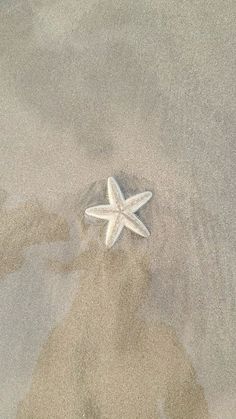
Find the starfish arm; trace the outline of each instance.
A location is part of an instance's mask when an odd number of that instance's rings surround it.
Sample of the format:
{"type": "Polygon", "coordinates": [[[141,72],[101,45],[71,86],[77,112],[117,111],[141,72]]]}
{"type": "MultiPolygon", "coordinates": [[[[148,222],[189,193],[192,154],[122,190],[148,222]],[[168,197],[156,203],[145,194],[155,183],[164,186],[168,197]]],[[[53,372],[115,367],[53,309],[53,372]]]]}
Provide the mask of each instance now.
{"type": "Polygon", "coordinates": [[[125,226],[134,232],[143,237],[147,237],[151,234],[150,233],[143,223],[137,218],[135,214],[131,213],[126,213],[124,219],[125,226]]]}
{"type": "Polygon", "coordinates": [[[133,196],[129,198],[125,201],[125,211],[128,210],[128,211],[133,213],[135,212],[144,205],[150,200],[152,196],[152,192],[148,191],[145,192],[141,193],[140,193],[133,196]]]}
{"type": "Polygon", "coordinates": [[[109,177],[108,180],[108,195],[110,204],[116,207],[120,207],[121,205],[124,201],[124,197],[117,182],[116,181],[113,177],[109,177]]]}
{"type": "Polygon", "coordinates": [[[100,219],[110,220],[110,219],[114,213],[110,205],[99,205],[101,206],[96,206],[86,209],[85,213],[86,215],[94,217],[100,219]]]}
{"type": "Polygon", "coordinates": [[[119,213],[118,215],[114,215],[110,220],[108,224],[106,235],[106,245],[108,248],[112,247],[114,243],[115,243],[124,227],[123,218],[119,213]]]}

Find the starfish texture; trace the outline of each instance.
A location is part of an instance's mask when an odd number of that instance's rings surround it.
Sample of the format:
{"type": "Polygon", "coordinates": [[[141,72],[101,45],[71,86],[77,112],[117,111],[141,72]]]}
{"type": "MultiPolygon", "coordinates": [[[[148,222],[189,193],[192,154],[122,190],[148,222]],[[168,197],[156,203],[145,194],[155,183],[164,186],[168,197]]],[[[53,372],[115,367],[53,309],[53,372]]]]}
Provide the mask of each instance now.
{"type": "Polygon", "coordinates": [[[138,218],[135,213],[152,198],[152,193],[149,191],[143,192],[126,199],[125,199],[117,182],[113,177],[108,177],[108,189],[109,205],[100,205],[86,209],[85,214],[96,218],[108,220],[108,225],[106,235],[106,245],[108,248],[112,247],[120,235],[125,226],[142,237],[148,237],[150,233],[143,223],[138,218]]]}

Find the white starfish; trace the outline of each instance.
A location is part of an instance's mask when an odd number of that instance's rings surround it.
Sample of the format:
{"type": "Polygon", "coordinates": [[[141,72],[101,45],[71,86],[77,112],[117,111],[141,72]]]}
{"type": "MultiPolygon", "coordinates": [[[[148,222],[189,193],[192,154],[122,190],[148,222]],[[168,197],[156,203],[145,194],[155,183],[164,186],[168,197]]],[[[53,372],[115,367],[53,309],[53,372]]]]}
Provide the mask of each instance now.
{"type": "Polygon", "coordinates": [[[152,195],[150,191],[143,192],[126,199],[124,197],[117,182],[113,177],[108,177],[108,189],[109,205],[102,205],[88,208],[85,212],[86,215],[109,221],[106,234],[106,246],[110,248],[115,243],[122,231],[124,226],[143,237],[148,237],[150,233],[143,223],[139,220],[134,213],[151,199],[152,195]]]}

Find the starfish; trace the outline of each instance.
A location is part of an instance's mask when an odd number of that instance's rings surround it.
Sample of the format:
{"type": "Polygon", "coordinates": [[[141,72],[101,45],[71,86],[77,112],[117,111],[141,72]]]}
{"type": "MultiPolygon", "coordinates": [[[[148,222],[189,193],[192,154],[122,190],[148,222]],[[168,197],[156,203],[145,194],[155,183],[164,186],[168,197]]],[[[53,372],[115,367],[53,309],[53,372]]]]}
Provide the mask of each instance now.
{"type": "Polygon", "coordinates": [[[143,237],[148,237],[150,233],[143,223],[139,219],[135,214],[137,211],[151,199],[152,195],[150,191],[143,192],[126,199],[125,199],[117,182],[113,177],[108,177],[108,191],[109,205],[102,205],[91,207],[85,210],[85,214],[99,219],[104,219],[108,221],[108,225],[106,235],[106,245],[109,249],[114,245],[121,233],[124,227],[126,227],[132,231],[143,237]]]}

